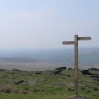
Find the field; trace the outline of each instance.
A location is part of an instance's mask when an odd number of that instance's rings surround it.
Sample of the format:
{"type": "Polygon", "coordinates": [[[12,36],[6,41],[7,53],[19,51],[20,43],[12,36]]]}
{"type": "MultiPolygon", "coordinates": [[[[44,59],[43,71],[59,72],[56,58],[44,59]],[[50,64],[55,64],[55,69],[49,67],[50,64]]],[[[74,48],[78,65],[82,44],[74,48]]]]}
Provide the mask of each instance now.
{"type": "MultiPolygon", "coordinates": [[[[15,69],[11,70],[6,70],[1,69],[0,72],[0,99],[69,99],[70,96],[74,95],[74,70],[67,70],[69,69],[63,70],[58,74],[55,75],[53,70],[37,71],[24,71],[15,69]]],[[[93,80],[95,79],[89,76],[91,75],[82,75],[82,74],[81,70],[78,71],[79,77],[79,89],[78,87],[79,95],[82,96],[83,96],[89,99],[99,99],[99,82],[95,80],[93,80]]],[[[92,74],[91,76],[95,75],[99,75],[99,71],[92,70],[88,71],[92,74]]]]}

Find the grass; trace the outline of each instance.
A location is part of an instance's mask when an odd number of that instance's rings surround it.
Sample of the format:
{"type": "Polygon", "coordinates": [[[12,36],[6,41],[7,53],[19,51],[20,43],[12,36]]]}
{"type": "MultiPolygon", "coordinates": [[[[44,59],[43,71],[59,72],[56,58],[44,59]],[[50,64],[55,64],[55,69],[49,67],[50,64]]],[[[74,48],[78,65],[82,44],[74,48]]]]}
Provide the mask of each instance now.
{"type": "MultiPolygon", "coordinates": [[[[60,74],[56,75],[52,74],[52,71],[43,71],[39,74],[37,74],[33,71],[17,71],[3,70],[5,71],[0,71],[0,99],[68,99],[68,97],[74,95],[74,88],[73,84],[74,80],[74,70],[63,70],[60,74]],[[16,81],[17,82],[21,80],[24,80],[24,83],[15,85],[16,81]],[[29,83],[30,81],[32,84],[32,85],[29,83]]],[[[81,75],[83,74],[79,71],[78,70],[79,78],[79,85],[78,89],[79,95],[86,97],[89,99],[99,99],[99,82],[95,81],[87,75],[81,75]]],[[[95,74],[99,74],[98,71],[93,71],[91,70],[90,72],[95,74]]]]}

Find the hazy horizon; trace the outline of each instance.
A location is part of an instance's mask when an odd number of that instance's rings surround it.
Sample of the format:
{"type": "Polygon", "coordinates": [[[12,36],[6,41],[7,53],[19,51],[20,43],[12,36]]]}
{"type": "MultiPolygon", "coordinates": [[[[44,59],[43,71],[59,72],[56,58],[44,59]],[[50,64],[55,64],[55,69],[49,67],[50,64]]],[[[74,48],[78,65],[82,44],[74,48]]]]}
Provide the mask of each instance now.
{"type": "MultiPolygon", "coordinates": [[[[38,48],[40,49],[36,48],[32,49],[34,48],[0,48],[0,51],[43,51],[46,50],[44,51],[51,50],[70,50],[68,49],[74,50],[74,45],[68,45],[69,46],[73,46],[71,47],[66,47],[67,45],[62,45],[65,46],[64,48],[38,48]]],[[[83,49],[99,49],[99,47],[79,47],[78,45],[78,50],[83,49]]]]}

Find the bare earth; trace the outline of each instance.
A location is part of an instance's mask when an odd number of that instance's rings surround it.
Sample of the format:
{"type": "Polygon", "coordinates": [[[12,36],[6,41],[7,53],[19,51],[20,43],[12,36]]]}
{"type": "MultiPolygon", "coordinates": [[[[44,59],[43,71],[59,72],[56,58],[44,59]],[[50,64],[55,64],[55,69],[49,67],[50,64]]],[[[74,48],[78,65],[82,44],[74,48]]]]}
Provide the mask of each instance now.
{"type": "Polygon", "coordinates": [[[9,70],[16,69],[27,71],[39,71],[48,70],[52,70],[56,68],[57,67],[63,66],[65,65],[53,64],[48,62],[44,62],[30,63],[18,63],[4,62],[0,62],[0,69],[5,69],[9,70]]]}
{"type": "MultiPolygon", "coordinates": [[[[62,64],[53,64],[49,62],[43,62],[29,63],[22,63],[8,62],[0,62],[0,69],[7,69],[8,70],[17,69],[25,71],[40,71],[49,70],[53,70],[58,67],[64,66],[68,68],[74,68],[74,66],[73,65],[65,64],[66,65],[62,64]]],[[[83,66],[79,65],[79,69],[87,69],[90,67],[88,66],[83,66]]],[[[94,67],[99,68],[99,66],[97,66],[97,64],[93,66],[89,66],[92,67],[94,67]]]]}

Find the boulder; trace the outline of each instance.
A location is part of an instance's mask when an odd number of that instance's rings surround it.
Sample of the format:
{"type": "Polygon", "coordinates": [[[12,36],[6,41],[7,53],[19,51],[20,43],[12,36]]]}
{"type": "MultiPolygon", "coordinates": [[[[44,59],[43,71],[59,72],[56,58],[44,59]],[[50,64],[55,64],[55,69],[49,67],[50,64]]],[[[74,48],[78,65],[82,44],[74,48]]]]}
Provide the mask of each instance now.
{"type": "Polygon", "coordinates": [[[67,68],[65,67],[59,67],[54,70],[61,70],[62,68],[62,70],[67,68]]]}
{"type": "Polygon", "coordinates": [[[0,71],[4,71],[6,69],[0,69],[0,71]]]}
{"type": "Polygon", "coordinates": [[[84,75],[88,75],[89,74],[89,70],[82,70],[82,74],[84,75]]]}

